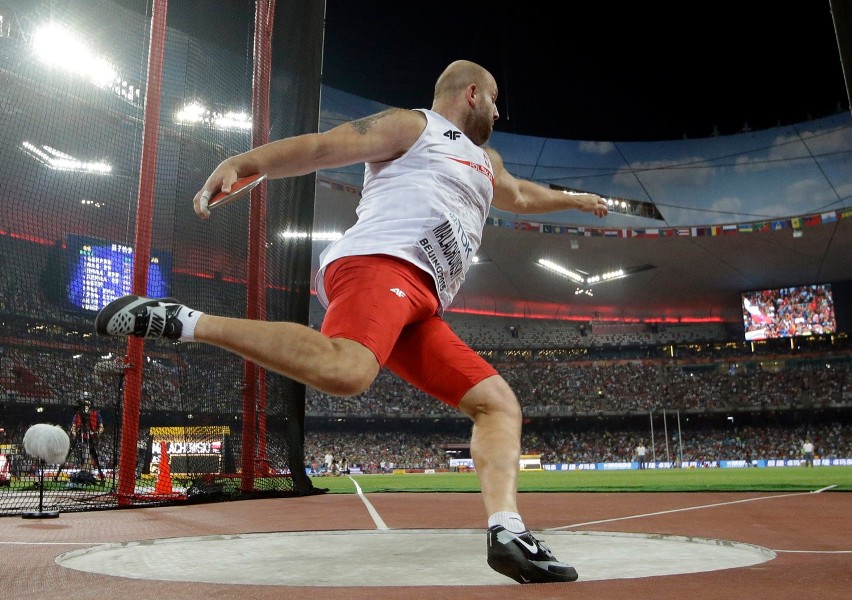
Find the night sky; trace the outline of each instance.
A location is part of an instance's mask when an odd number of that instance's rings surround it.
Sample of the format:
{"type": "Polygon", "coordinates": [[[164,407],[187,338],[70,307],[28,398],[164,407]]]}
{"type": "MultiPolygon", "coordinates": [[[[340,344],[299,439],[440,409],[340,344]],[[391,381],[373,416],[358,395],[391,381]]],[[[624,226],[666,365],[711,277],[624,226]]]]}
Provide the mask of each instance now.
{"type": "Polygon", "coordinates": [[[682,3],[676,12],[658,6],[669,3],[490,2],[367,0],[328,0],[324,65],[325,84],[395,106],[429,106],[435,78],[449,61],[462,57],[482,63],[496,76],[500,90],[498,131],[570,139],[629,141],[706,137],[716,127],[722,135],[739,132],[746,123],[754,130],[826,116],[849,108],[830,1],[820,0],[790,4],[722,0],[710,3],[682,3]]]}
{"type": "MultiPolygon", "coordinates": [[[[703,3],[647,3],[447,0],[327,0],[323,84],[389,105],[408,107],[429,107],[435,79],[448,63],[461,57],[479,62],[495,75],[500,89],[498,130],[509,133],[592,141],[642,141],[708,137],[715,129],[722,135],[737,133],[747,124],[751,130],[793,124],[850,109],[832,8],[851,0],[812,0],[787,4],[761,1],[725,0],[703,3]]],[[[185,28],[205,27],[198,35],[209,35],[243,53],[251,27],[254,3],[249,0],[216,0],[217,19],[199,19],[200,14],[210,15],[211,0],[185,0],[169,3],[169,25],[185,28]]],[[[277,2],[280,19],[286,3],[277,2]]],[[[117,0],[138,6],[141,0],[117,0]]]]}

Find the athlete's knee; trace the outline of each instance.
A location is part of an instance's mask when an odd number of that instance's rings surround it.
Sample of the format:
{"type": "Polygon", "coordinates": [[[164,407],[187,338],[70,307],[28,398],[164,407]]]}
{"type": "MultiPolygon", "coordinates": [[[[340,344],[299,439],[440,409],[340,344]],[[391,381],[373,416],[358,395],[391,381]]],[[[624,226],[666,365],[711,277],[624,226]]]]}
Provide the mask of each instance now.
{"type": "Polygon", "coordinates": [[[501,376],[497,375],[483,380],[468,391],[459,403],[459,409],[472,418],[485,414],[491,415],[500,414],[520,422],[522,415],[521,407],[514,393],[506,381],[501,376]]]}
{"type": "Polygon", "coordinates": [[[369,388],[378,373],[379,364],[372,352],[359,344],[346,340],[333,340],[336,351],[332,360],[326,367],[320,383],[320,390],[334,396],[349,397],[361,394],[369,388]]]}
{"type": "Polygon", "coordinates": [[[349,397],[358,395],[366,391],[372,383],[375,377],[365,372],[342,371],[337,370],[324,378],[322,391],[334,396],[341,397],[349,397]]]}

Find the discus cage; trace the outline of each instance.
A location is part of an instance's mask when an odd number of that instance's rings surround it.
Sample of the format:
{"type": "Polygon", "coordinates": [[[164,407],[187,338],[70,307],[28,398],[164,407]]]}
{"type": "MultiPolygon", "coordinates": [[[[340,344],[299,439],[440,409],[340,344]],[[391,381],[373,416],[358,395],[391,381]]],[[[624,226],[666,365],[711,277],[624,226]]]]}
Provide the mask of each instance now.
{"type": "Polygon", "coordinates": [[[287,0],[228,1],[106,0],[0,0],[0,218],[0,516],[31,511],[42,492],[47,509],[70,511],[317,493],[304,469],[305,387],[211,346],[159,340],[111,339],[94,334],[94,317],[104,304],[127,293],[173,298],[200,310],[226,316],[308,323],[311,263],[311,236],[284,236],[280,233],[312,231],[315,176],[263,183],[247,198],[202,221],[192,211],[192,197],[222,159],[278,138],[318,129],[324,3],[287,0]],[[82,393],[89,393],[105,427],[93,446],[78,432],[65,463],[42,466],[22,448],[23,434],[34,423],[53,423],[69,430],[82,393]]]}

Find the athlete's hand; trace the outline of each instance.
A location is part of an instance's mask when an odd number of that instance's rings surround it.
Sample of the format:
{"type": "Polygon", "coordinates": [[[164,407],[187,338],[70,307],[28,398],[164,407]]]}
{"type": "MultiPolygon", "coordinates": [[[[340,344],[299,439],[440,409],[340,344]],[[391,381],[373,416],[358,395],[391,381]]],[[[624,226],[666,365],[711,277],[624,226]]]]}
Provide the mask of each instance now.
{"type": "Polygon", "coordinates": [[[608,205],[606,199],[603,198],[594,194],[588,194],[583,200],[579,209],[585,212],[590,212],[601,218],[606,217],[608,213],[608,205]]]}
{"type": "Polygon", "coordinates": [[[231,191],[231,187],[237,180],[239,176],[236,167],[226,160],[221,163],[210,175],[201,189],[194,195],[193,202],[195,212],[200,218],[205,219],[209,218],[210,214],[208,206],[210,199],[218,193],[223,192],[227,193],[231,191]]]}

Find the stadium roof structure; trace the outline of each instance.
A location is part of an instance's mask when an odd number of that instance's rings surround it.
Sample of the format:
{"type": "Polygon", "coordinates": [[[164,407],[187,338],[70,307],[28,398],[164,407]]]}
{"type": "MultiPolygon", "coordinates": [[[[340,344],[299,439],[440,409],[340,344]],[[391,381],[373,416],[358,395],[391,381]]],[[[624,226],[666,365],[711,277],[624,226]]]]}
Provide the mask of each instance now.
{"type": "MultiPolygon", "coordinates": [[[[612,212],[604,220],[572,211],[547,215],[515,215],[492,209],[479,254],[480,262],[473,265],[452,309],[466,312],[523,317],[587,320],[708,321],[738,322],[741,318],[740,292],[753,290],[850,280],[852,271],[852,115],[845,113],[786,127],[701,139],[664,142],[581,142],[496,133],[491,140],[514,175],[561,189],[591,191],[613,200],[612,212]],[[540,266],[541,258],[573,271],[581,279],[562,276],[540,266]],[[623,277],[592,278],[624,271],[623,277]]],[[[320,173],[314,226],[316,232],[341,231],[354,223],[363,166],[320,173]]],[[[381,106],[332,89],[323,89],[323,127],[376,111],[381,106]],[[347,115],[333,109],[346,106],[347,115]]],[[[328,241],[314,241],[314,265],[328,241]]]]}
{"type": "MultiPolygon", "coordinates": [[[[614,200],[614,211],[603,221],[582,214],[513,215],[492,209],[480,254],[482,262],[472,267],[452,310],[532,317],[628,320],[718,320],[741,323],[741,291],[852,279],[852,239],[852,122],[838,41],[845,32],[835,28],[834,12],[844,4],[825,1],[785,10],[730,1],[692,6],[688,15],[666,3],[612,7],[573,3],[556,14],[550,4],[433,2],[414,19],[400,19],[389,0],[327,0],[321,129],[390,106],[429,106],[434,79],[451,59],[470,58],[489,68],[498,80],[500,118],[491,141],[515,176],[558,188],[596,192],[614,200]],[[540,266],[542,258],[570,270],[584,279],[624,269],[635,273],[586,286],[540,266]]],[[[359,167],[321,174],[315,230],[338,230],[352,223],[363,170],[359,167]],[[335,193],[341,184],[357,194],[335,193]]],[[[315,242],[315,261],[326,242],[315,242]]]]}
{"type": "MultiPolygon", "coordinates": [[[[604,220],[572,212],[536,216],[490,211],[479,262],[471,268],[452,310],[519,317],[586,320],[703,321],[740,322],[742,291],[818,283],[852,280],[852,123],[847,99],[836,98],[814,118],[795,118],[795,111],[773,127],[753,120],[754,130],[671,138],[633,131],[623,138],[596,128],[565,138],[563,126],[544,136],[521,131],[513,107],[519,96],[516,62],[495,73],[500,83],[503,120],[490,141],[515,176],[562,189],[595,192],[613,201],[613,212],[604,220]],[[542,259],[570,271],[581,279],[562,276],[543,266],[542,259]]],[[[331,86],[334,71],[342,68],[332,49],[339,41],[334,14],[348,3],[331,0],[328,9],[327,52],[324,68],[319,130],[396,105],[429,106],[436,72],[434,65],[410,64],[405,85],[417,81],[419,101],[404,102],[393,90],[397,78],[375,70],[371,61],[359,60],[369,96],[331,86]]],[[[313,263],[328,242],[317,239],[320,232],[341,231],[353,223],[364,168],[357,166],[319,174],[314,224],[313,263]]],[[[92,154],[78,135],[68,134],[58,156],[45,147],[58,132],[47,132],[30,148],[22,145],[30,122],[11,118],[0,149],[22,161],[21,177],[53,160],[82,159],[92,154]]],[[[50,76],[19,73],[19,40],[3,38],[0,47],[7,83],[0,98],[10,108],[29,90],[42,94],[42,101],[30,107],[35,124],[51,102],[63,110],[60,100],[51,97],[50,76]]],[[[602,98],[599,112],[588,114],[571,104],[558,118],[600,122],[631,108],[606,91],[606,72],[598,69],[573,93],[548,80],[531,93],[602,98]]],[[[633,96],[664,101],[681,83],[671,64],[646,63],[632,65],[638,71],[664,70],[650,89],[634,78],[633,96]]],[[[138,95],[117,99],[104,124],[105,131],[124,131],[139,103],[138,95]]],[[[113,152],[117,180],[123,180],[121,198],[133,197],[137,157],[131,152],[113,152]]],[[[206,174],[195,164],[179,173],[160,196],[197,190],[206,174]]],[[[747,77],[725,80],[725,68],[714,69],[712,89],[739,93],[752,111],[759,111],[743,86],[747,77]]],[[[756,62],[765,56],[750,43],[742,48],[745,62],[763,70],[758,80],[778,85],[779,72],[756,62]]],[[[457,47],[458,35],[435,45],[438,60],[462,52],[481,62],[476,45],[457,47]]],[[[793,77],[816,67],[785,62],[785,84],[797,94],[815,80],[793,77]]],[[[831,92],[844,85],[835,38],[819,45],[835,52],[828,62],[831,92]]],[[[528,64],[544,64],[553,78],[567,59],[555,50],[549,54],[527,54],[528,64]]],[[[766,22],[746,21],[753,38],[776,27],[781,16],[788,25],[796,23],[797,14],[781,14],[766,22]]],[[[585,40],[584,52],[606,54],[567,26],[563,44],[585,40]]],[[[103,206],[103,222],[123,222],[116,207],[103,206]]],[[[238,48],[233,57],[221,57],[245,72],[244,48],[238,48]]],[[[629,48],[599,34],[620,57],[626,61],[629,48]]],[[[68,113],[65,124],[70,131],[88,115],[68,113]]],[[[375,48],[405,65],[407,60],[382,43],[375,48]]],[[[696,68],[713,63],[713,53],[705,49],[696,68]]],[[[677,34],[680,52],[688,54],[684,32],[677,34]]],[[[44,239],[60,237],[44,221],[44,239]]],[[[374,37],[350,23],[358,39],[374,37]]],[[[819,23],[832,25],[827,5],[819,23]]],[[[423,45],[410,38],[407,44],[423,54],[423,45]]],[[[6,189],[27,189],[25,184],[9,181],[6,189]]],[[[555,113],[542,99],[542,113],[555,113]]],[[[438,3],[429,3],[429,10],[440,14],[438,3]]],[[[642,30],[653,39],[655,29],[649,27],[642,30]]],[[[139,42],[115,47],[142,48],[139,42]]],[[[177,243],[201,238],[185,235],[177,243]]],[[[122,64],[141,63],[124,56],[122,64]]],[[[498,38],[507,40],[513,37],[504,31],[498,38]]],[[[572,76],[577,85],[582,68],[572,76]]],[[[515,12],[498,3],[511,17],[515,12]]],[[[688,110],[708,110],[705,104],[688,110]]],[[[164,130],[181,127],[170,122],[164,130]]]]}

